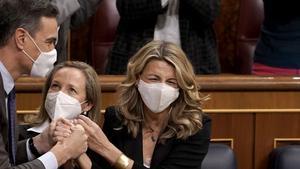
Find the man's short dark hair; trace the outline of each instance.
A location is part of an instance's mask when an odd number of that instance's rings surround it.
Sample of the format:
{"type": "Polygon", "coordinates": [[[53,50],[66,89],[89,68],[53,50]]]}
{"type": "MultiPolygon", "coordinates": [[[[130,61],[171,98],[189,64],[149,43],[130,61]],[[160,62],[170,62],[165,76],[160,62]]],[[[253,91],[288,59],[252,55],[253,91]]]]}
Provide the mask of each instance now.
{"type": "Polygon", "coordinates": [[[42,17],[57,17],[58,11],[55,6],[52,5],[49,0],[0,0],[0,47],[6,45],[8,41],[13,35],[16,29],[21,27],[29,31],[30,34],[34,36],[37,31],[39,30],[40,26],[40,21],[42,17]]]}

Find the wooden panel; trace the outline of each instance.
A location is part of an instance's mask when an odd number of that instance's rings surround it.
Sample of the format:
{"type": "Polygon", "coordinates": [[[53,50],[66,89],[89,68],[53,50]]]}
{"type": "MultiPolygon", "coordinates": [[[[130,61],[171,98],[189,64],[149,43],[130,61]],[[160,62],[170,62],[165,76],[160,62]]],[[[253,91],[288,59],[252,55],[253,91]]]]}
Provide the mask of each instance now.
{"type": "Polygon", "coordinates": [[[227,138],[211,138],[210,141],[212,143],[224,144],[228,146],[232,149],[234,149],[234,139],[232,138],[225,137],[227,138]]]}
{"type": "Polygon", "coordinates": [[[253,114],[244,114],[246,113],[240,114],[236,113],[232,114],[217,114],[213,113],[209,114],[212,119],[212,138],[232,138],[234,142],[233,149],[236,155],[238,168],[241,169],[253,169],[253,149],[252,145],[254,145],[254,130],[253,126],[254,116],[253,114]]]}
{"type": "Polygon", "coordinates": [[[208,109],[212,108],[217,109],[283,109],[287,108],[300,109],[300,103],[299,105],[300,95],[300,91],[220,91],[216,92],[217,91],[205,92],[205,93],[210,95],[212,98],[205,103],[204,107],[208,109]]]}
{"type": "Polygon", "coordinates": [[[290,145],[300,145],[300,139],[299,137],[291,138],[283,138],[279,137],[281,138],[274,138],[273,141],[274,139],[273,143],[273,147],[274,149],[280,147],[290,145]]]}
{"type": "Polygon", "coordinates": [[[17,106],[17,110],[25,110],[29,111],[31,110],[35,110],[39,108],[42,102],[42,97],[41,93],[18,93],[16,97],[17,101],[16,102],[17,106]]]}
{"type": "Polygon", "coordinates": [[[256,135],[255,140],[255,168],[260,169],[265,169],[267,166],[268,154],[272,151],[275,138],[300,138],[300,114],[285,113],[283,112],[274,114],[268,113],[256,114],[255,131],[256,135]]]}

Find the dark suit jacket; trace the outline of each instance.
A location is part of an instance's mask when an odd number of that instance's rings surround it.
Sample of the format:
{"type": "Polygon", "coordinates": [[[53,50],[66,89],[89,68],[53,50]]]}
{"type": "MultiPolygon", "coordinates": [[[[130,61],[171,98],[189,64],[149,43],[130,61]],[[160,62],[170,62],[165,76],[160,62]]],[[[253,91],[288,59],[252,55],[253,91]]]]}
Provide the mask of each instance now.
{"type": "Polygon", "coordinates": [[[16,163],[20,165],[14,166],[11,165],[9,159],[9,155],[6,148],[7,148],[8,134],[7,136],[8,124],[8,120],[6,114],[6,107],[5,102],[6,94],[4,90],[2,78],[1,73],[0,76],[0,127],[1,131],[0,136],[0,168],[3,169],[8,169],[12,168],[17,169],[44,169],[44,165],[42,164],[40,160],[37,159],[27,163],[24,162],[27,162],[26,144],[26,140],[21,141],[17,143],[16,162],[16,163]]]}
{"type": "MultiPolygon", "coordinates": [[[[210,132],[211,122],[210,117],[204,116],[203,121],[203,129],[199,130],[195,135],[191,136],[185,140],[181,140],[173,138],[166,140],[165,144],[157,143],[153,154],[151,166],[152,169],[162,168],[167,169],[201,169],[201,164],[207,152],[210,138],[210,132]]],[[[134,160],[134,164],[133,169],[144,169],[143,163],[142,142],[142,135],[140,131],[136,139],[129,135],[125,126],[122,127],[120,118],[118,118],[118,113],[112,106],[106,110],[103,131],[111,142],[118,148],[126,155],[130,158],[134,160]],[[121,125],[122,129],[119,129],[121,125]]],[[[112,168],[101,156],[92,151],[88,151],[88,154],[91,159],[93,163],[93,169],[103,169],[112,168]]]]}
{"type": "MultiPolygon", "coordinates": [[[[179,9],[179,21],[181,44],[182,48],[189,58],[194,67],[196,74],[206,74],[219,73],[220,69],[217,51],[217,47],[215,35],[213,28],[213,21],[219,12],[220,0],[180,0],[179,9]]],[[[120,16],[119,24],[117,30],[115,43],[110,53],[106,71],[109,74],[124,74],[126,70],[126,66],[129,59],[131,57],[143,46],[149,41],[153,40],[155,27],[157,20],[157,16],[166,10],[161,7],[161,0],[117,0],[117,6],[120,16]]]]}
{"type": "MultiPolygon", "coordinates": [[[[39,134],[39,133],[31,131],[28,131],[26,130],[34,126],[30,125],[18,125],[18,130],[19,134],[18,137],[19,135],[18,139],[21,140],[27,139],[31,137],[33,137],[39,134]]],[[[81,169],[76,165],[72,168],[75,169],[81,169]]],[[[63,165],[58,168],[59,169],[64,169],[64,165],[63,165]]]]}

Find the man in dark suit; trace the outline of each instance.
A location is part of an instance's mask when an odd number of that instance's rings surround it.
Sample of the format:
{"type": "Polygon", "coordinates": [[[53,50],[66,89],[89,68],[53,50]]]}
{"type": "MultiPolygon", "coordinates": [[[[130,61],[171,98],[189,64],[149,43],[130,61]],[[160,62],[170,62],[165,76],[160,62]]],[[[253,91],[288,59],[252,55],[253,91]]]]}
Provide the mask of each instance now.
{"type": "Polygon", "coordinates": [[[56,168],[68,160],[77,156],[86,151],[87,147],[87,137],[83,131],[73,128],[70,136],[62,141],[55,143],[52,138],[56,124],[55,120],[51,123],[50,127],[41,134],[27,140],[16,143],[15,130],[16,126],[15,122],[16,118],[14,92],[14,82],[21,76],[25,74],[29,74],[33,76],[45,76],[47,72],[51,70],[56,59],[56,52],[54,45],[57,38],[57,23],[56,19],[57,13],[57,9],[48,2],[44,0],[1,0],[0,3],[0,92],[0,169],[15,168],[21,169],[26,168],[41,168],[52,169],[56,168]]]}

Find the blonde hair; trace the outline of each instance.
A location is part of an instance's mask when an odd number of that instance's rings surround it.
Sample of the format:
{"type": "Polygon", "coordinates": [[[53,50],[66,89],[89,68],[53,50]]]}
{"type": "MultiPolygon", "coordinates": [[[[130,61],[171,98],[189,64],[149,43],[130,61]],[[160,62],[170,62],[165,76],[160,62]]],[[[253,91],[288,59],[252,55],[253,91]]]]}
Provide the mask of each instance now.
{"type": "Polygon", "coordinates": [[[86,79],[85,81],[86,97],[87,102],[93,105],[93,106],[89,112],[87,112],[87,116],[92,120],[98,123],[100,119],[99,120],[100,106],[100,100],[101,90],[100,86],[98,82],[98,76],[94,69],[89,65],[83,62],[77,61],[67,61],[56,65],[47,78],[43,89],[42,98],[42,104],[38,115],[36,118],[32,118],[30,119],[31,123],[35,124],[36,125],[40,124],[49,119],[49,116],[45,108],[45,102],[47,94],[54,76],[57,71],[63,68],[75,68],[81,71],[84,75],[86,79]]]}
{"type": "Polygon", "coordinates": [[[171,105],[172,107],[168,121],[167,128],[160,136],[161,141],[175,136],[180,139],[184,139],[191,135],[195,134],[198,130],[202,128],[202,117],[203,115],[201,107],[201,103],[205,98],[201,97],[198,91],[199,89],[196,82],[193,68],[185,54],[179,47],[172,43],[160,41],[152,41],[147,44],[138,51],[129,61],[127,68],[127,75],[125,80],[121,84],[119,90],[120,90],[119,107],[121,114],[123,117],[123,122],[128,128],[129,133],[132,133],[133,137],[136,137],[139,130],[144,122],[143,113],[143,102],[137,88],[137,84],[139,77],[148,63],[152,60],[161,60],[166,62],[175,68],[177,82],[180,89],[180,93],[178,99],[171,105]]]}

